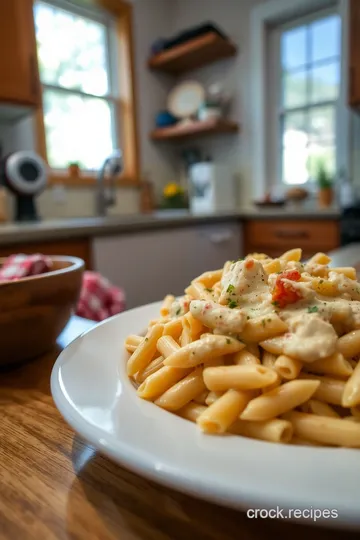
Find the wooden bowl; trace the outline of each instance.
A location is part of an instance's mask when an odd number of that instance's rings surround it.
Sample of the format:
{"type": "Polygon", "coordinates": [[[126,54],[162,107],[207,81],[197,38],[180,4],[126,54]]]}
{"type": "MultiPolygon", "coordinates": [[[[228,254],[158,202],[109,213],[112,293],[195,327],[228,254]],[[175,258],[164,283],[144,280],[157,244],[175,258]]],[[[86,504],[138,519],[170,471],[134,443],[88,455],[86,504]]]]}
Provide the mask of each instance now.
{"type": "MultiPolygon", "coordinates": [[[[14,281],[0,283],[0,366],[23,362],[33,359],[51,350],[56,343],[57,338],[66,325],[77,302],[81,289],[84,261],[78,258],[63,256],[51,256],[53,263],[53,270],[43,274],[14,281]]],[[[0,266],[5,260],[0,259],[0,266]]]]}

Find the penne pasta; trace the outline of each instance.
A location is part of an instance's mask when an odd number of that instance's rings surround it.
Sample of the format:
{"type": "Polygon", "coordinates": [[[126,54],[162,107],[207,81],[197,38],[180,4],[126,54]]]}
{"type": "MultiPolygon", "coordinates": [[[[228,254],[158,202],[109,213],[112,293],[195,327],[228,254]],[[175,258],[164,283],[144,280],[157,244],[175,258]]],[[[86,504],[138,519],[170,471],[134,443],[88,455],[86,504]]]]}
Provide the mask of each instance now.
{"type": "Polygon", "coordinates": [[[144,370],[138,372],[134,377],[134,379],[138,384],[142,383],[145,379],[157,371],[162,367],[163,367],[163,362],[164,358],[161,356],[159,356],[153,360],[146,366],[144,370]]]}
{"type": "Polygon", "coordinates": [[[155,404],[169,411],[176,411],[183,407],[191,401],[202,392],[206,389],[203,379],[202,372],[202,368],[197,368],[190,373],[161,395],[155,402],[155,404]]]}
{"type": "Polygon", "coordinates": [[[343,393],[342,398],[342,407],[355,407],[360,405],[360,364],[358,364],[349,378],[345,384],[343,393]]]}
{"type": "Polygon", "coordinates": [[[160,314],[162,317],[166,317],[170,314],[170,310],[172,305],[175,300],[175,297],[172,295],[167,295],[164,299],[162,306],[160,310],[160,314]]]}
{"type": "Polygon", "coordinates": [[[198,404],[205,405],[206,405],[206,400],[208,396],[209,393],[207,389],[204,389],[200,394],[195,397],[193,401],[198,404]]]}
{"type": "Polygon", "coordinates": [[[246,346],[246,350],[256,357],[259,358],[260,358],[260,350],[258,344],[254,343],[247,343],[246,346]]]}
{"type": "Polygon", "coordinates": [[[158,339],[157,344],[157,348],[158,352],[162,355],[164,359],[180,349],[180,347],[173,337],[169,335],[164,335],[158,339]]]}
{"type": "Polygon", "coordinates": [[[165,359],[164,364],[168,366],[179,367],[193,367],[203,363],[214,358],[242,350],[245,345],[236,339],[220,335],[211,335],[202,340],[198,340],[182,347],[165,359]]]}
{"type": "Polygon", "coordinates": [[[247,420],[262,421],[271,419],[299,406],[300,405],[310,399],[320,384],[318,381],[307,381],[295,380],[283,384],[273,390],[251,400],[241,415],[240,419],[247,420]]]}
{"type": "Polygon", "coordinates": [[[178,340],[182,332],[183,328],[183,322],[181,317],[178,318],[170,321],[164,325],[163,335],[166,336],[171,336],[174,340],[178,340]]]}
{"type": "Polygon", "coordinates": [[[329,257],[325,254],[321,252],[319,252],[309,259],[308,264],[317,264],[326,265],[330,263],[331,261],[330,257],[329,257]]]}
{"type": "Polygon", "coordinates": [[[204,326],[203,326],[202,322],[197,319],[195,319],[191,313],[192,312],[188,312],[184,317],[182,323],[184,329],[187,329],[190,335],[192,341],[196,340],[205,330],[204,326]]]}
{"type": "Polygon", "coordinates": [[[206,387],[210,390],[218,392],[225,391],[229,389],[248,390],[259,389],[267,386],[275,382],[277,375],[273,370],[260,365],[242,365],[240,366],[231,366],[209,367],[204,369],[203,377],[206,387]]]}
{"type": "Polygon", "coordinates": [[[275,361],[274,368],[283,379],[291,380],[297,378],[303,366],[302,362],[286,355],[280,355],[275,361]]]}
{"type": "Polygon", "coordinates": [[[294,248],[296,249],[292,249],[283,253],[280,257],[281,260],[290,261],[295,261],[297,262],[301,260],[302,254],[302,250],[299,248],[294,248]]]}
{"type": "Polygon", "coordinates": [[[350,358],[355,356],[360,353],[360,329],[358,330],[354,330],[339,338],[337,346],[338,351],[346,358],[350,358]]]}
{"type": "Polygon", "coordinates": [[[339,377],[348,377],[353,373],[353,369],[349,361],[345,360],[345,359],[341,353],[336,353],[330,357],[325,358],[317,360],[305,366],[306,371],[317,374],[332,375],[339,377]]]}
{"type": "Polygon", "coordinates": [[[301,373],[299,378],[303,379],[319,381],[320,383],[313,397],[321,401],[335,405],[342,405],[342,398],[344,390],[345,385],[344,381],[327,377],[318,376],[302,373],[301,373]]]}
{"type": "Polygon", "coordinates": [[[266,351],[265,351],[262,356],[262,364],[267,367],[270,368],[274,369],[275,367],[276,356],[273,354],[266,351]]]}
{"type": "Polygon", "coordinates": [[[207,407],[204,406],[193,402],[189,403],[179,410],[177,412],[178,415],[190,421],[195,422],[202,412],[206,410],[207,407]]]}
{"type": "Polygon", "coordinates": [[[262,422],[257,422],[241,420],[236,421],[229,429],[230,432],[234,434],[277,443],[288,443],[292,439],[293,433],[293,428],[291,422],[281,419],[274,419],[262,422]]]}
{"type": "Polygon", "coordinates": [[[255,356],[246,349],[243,349],[243,350],[239,352],[234,354],[232,361],[234,364],[239,365],[252,365],[261,364],[261,362],[259,358],[255,356]]]}
{"type": "Polygon", "coordinates": [[[298,437],[323,444],[349,447],[360,448],[360,424],[339,418],[333,418],[292,411],[285,414],[284,418],[288,420],[292,423],[295,435],[298,437]]]}
{"type": "Polygon", "coordinates": [[[164,366],[146,378],[142,384],[138,387],[137,392],[138,396],[144,399],[153,400],[161,395],[178,382],[189,374],[192,370],[190,369],[174,368],[168,366],[164,366]]]}
{"type": "Polygon", "coordinates": [[[125,349],[129,352],[134,352],[144,338],[142,336],[134,335],[129,335],[125,341],[125,349]]]}
{"type": "Polygon", "coordinates": [[[220,281],[223,273],[223,269],[218,270],[205,272],[196,278],[194,279],[192,283],[196,282],[200,282],[207,288],[211,288],[215,285],[214,284],[220,281]]]}
{"type": "Polygon", "coordinates": [[[266,316],[254,318],[247,321],[243,330],[239,334],[241,339],[246,342],[259,342],[283,333],[287,331],[287,325],[281,320],[277,314],[274,313],[266,316]]]}
{"type": "Polygon", "coordinates": [[[311,399],[305,403],[300,407],[303,412],[315,414],[321,416],[333,417],[338,418],[340,417],[338,413],[330,406],[326,403],[313,399],[311,399]]]}
{"type": "Polygon", "coordinates": [[[283,350],[285,339],[283,335],[282,335],[271,338],[270,338],[260,342],[260,345],[264,350],[277,356],[283,353],[283,350]]]}
{"type": "Polygon", "coordinates": [[[150,328],[145,337],[133,353],[129,359],[127,365],[127,372],[129,376],[133,376],[139,371],[143,370],[151,361],[156,351],[157,344],[158,340],[162,335],[164,326],[159,324],[154,326],[150,328]]]}
{"type": "Polygon", "coordinates": [[[210,406],[212,404],[223,395],[223,392],[219,392],[209,391],[207,397],[205,401],[206,405],[210,406]]]}
{"type": "Polygon", "coordinates": [[[223,433],[233,424],[252,397],[252,393],[248,392],[230,389],[224,394],[212,403],[197,419],[197,423],[201,430],[208,433],[223,433]]]}
{"type": "Polygon", "coordinates": [[[344,275],[350,279],[355,280],[357,279],[356,269],[353,267],[334,267],[330,269],[332,270],[331,271],[339,274],[343,274],[344,275]]]}

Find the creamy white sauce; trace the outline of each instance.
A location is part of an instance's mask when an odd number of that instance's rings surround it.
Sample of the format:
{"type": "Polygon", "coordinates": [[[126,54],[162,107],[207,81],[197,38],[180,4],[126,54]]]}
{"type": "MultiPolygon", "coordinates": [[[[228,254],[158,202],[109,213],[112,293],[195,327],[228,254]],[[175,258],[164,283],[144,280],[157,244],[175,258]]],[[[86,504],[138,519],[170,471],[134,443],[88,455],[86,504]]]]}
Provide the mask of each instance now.
{"type": "Polygon", "coordinates": [[[229,335],[240,334],[247,320],[256,317],[265,317],[274,311],[288,325],[284,349],[285,353],[304,362],[312,362],[320,358],[331,356],[335,351],[338,336],[355,328],[360,328],[360,284],[344,275],[329,271],[326,266],[312,263],[306,265],[296,262],[282,262],[283,271],[290,270],[298,270],[301,274],[301,281],[295,281],[283,278],[284,285],[301,294],[301,299],[282,308],[272,303],[272,295],[278,275],[274,274],[267,275],[263,268],[261,261],[254,260],[249,264],[250,258],[232,264],[228,272],[223,275],[221,282],[222,287],[219,302],[191,301],[190,308],[192,314],[215,332],[229,335]],[[313,276],[308,272],[321,276],[327,273],[330,275],[324,277],[335,284],[339,292],[337,297],[320,296],[312,287],[313,276]]]}

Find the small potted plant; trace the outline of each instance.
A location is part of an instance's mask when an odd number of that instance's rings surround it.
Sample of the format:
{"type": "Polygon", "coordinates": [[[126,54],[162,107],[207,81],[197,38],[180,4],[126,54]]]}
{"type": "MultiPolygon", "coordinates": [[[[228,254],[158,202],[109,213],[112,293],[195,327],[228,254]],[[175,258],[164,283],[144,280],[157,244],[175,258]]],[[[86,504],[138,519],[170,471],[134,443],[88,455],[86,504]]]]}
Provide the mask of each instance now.
{"type": "Polygon", "coordinates": [[[326,208],[332,205],[333,199],[333,178],[326,168],[324,163],[320,162],[318,166],[317,175],[316,179],[318,186],[318,203],[321,208],[326,208]]]}
{"type": "Polygon", "coordinates": [[[179,184],[175,183],[170,183],[165,186],[163,192],[163,196],[161,208],[166,209],[184,209],[188,208],[188,203],[186,195],[184,190],[179,184]]]}
{"type": "Polygon", "coordinates": [[[70,162],[68,166],[68,169],[69,175],[73,178],[79,177],[80,173],[80,167],[78,162],[70,162]]]}

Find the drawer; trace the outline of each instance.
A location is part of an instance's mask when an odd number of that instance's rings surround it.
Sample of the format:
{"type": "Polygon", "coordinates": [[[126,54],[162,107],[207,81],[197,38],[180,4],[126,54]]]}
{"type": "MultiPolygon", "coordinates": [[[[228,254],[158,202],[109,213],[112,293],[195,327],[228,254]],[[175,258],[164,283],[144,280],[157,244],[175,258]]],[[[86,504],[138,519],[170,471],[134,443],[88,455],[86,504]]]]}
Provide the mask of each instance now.
{"type": "Polygon", "coordinates": [[[302,221],[282,220],[254,220],[245,223],[245,245],[246,249],[252,248],[260,246],[282,250],[299,247],[306,251],[311,251],[314,249],[325,251],[338,247],[340,243],[339,225],[337,221],[333,220],[306,220],[302,221]]]}

